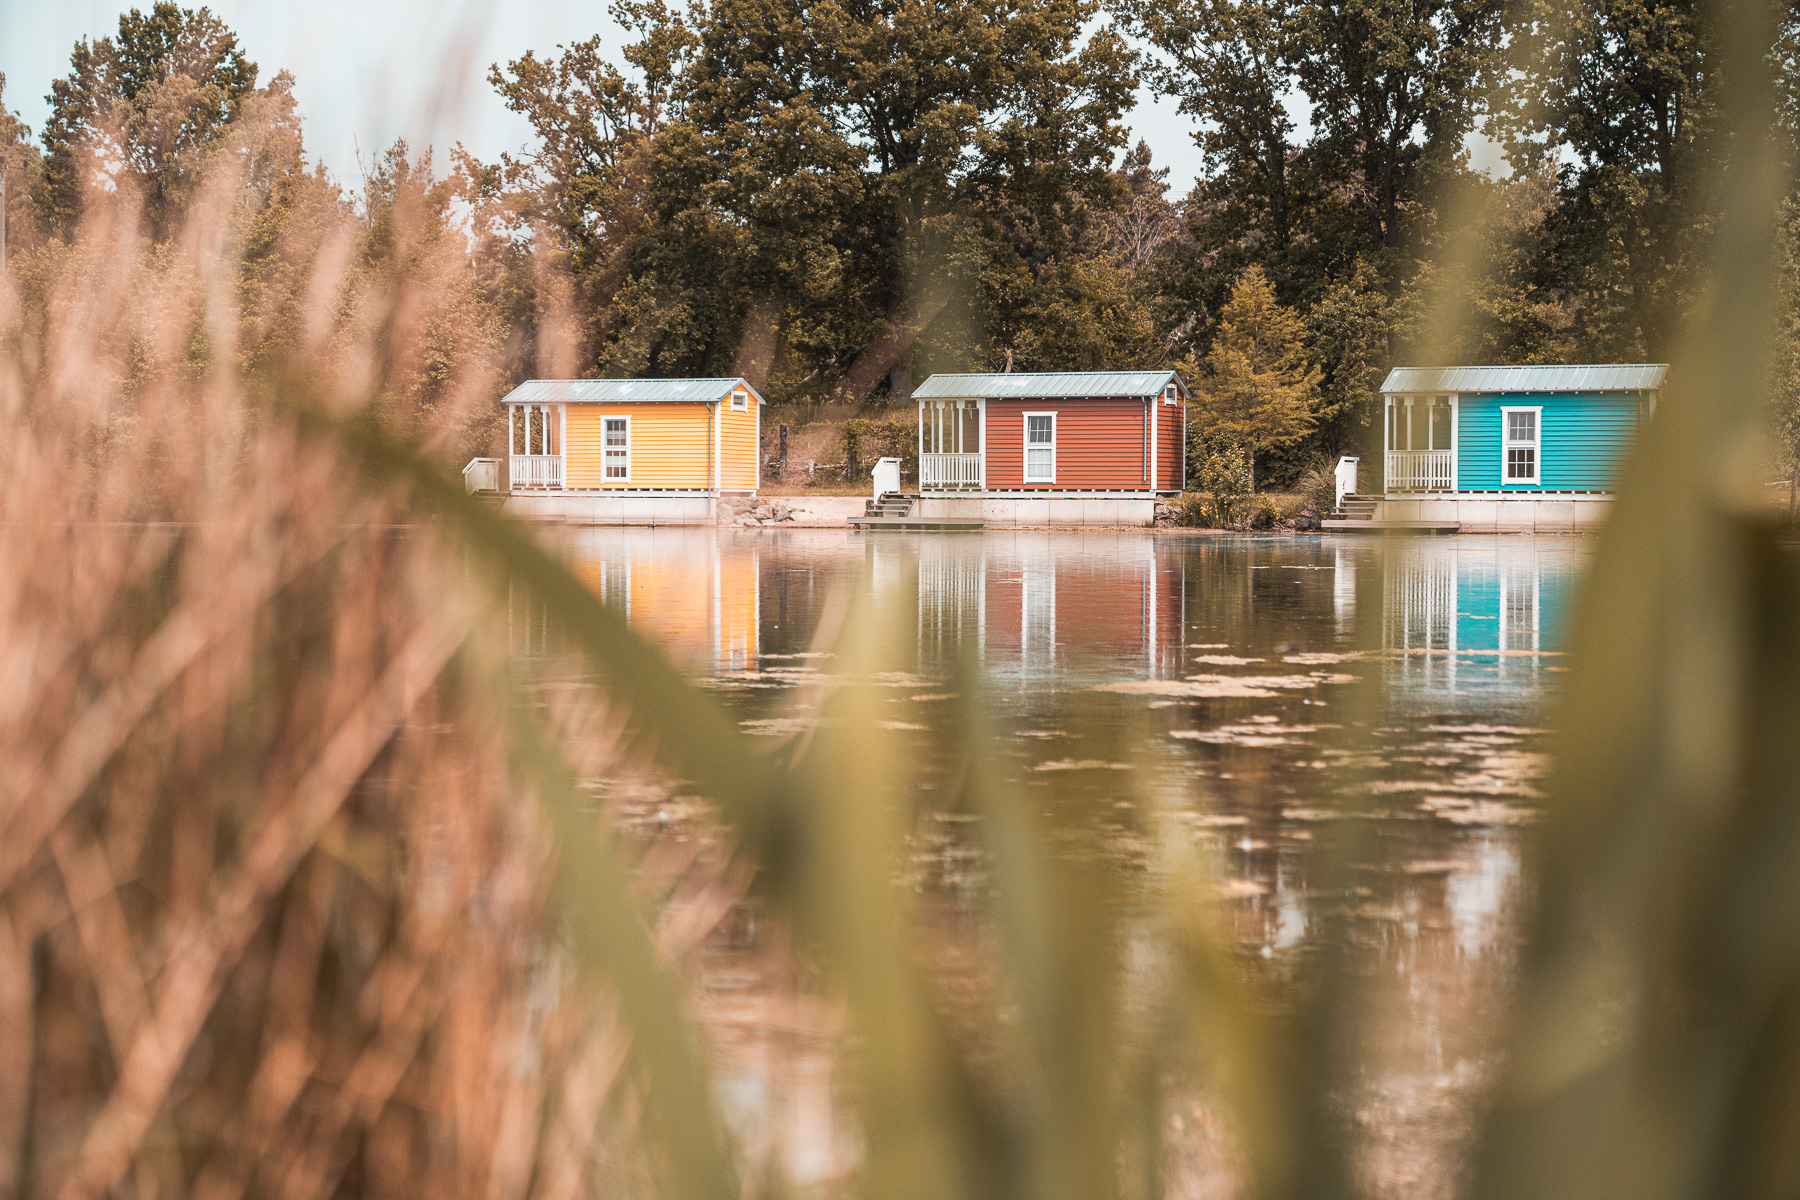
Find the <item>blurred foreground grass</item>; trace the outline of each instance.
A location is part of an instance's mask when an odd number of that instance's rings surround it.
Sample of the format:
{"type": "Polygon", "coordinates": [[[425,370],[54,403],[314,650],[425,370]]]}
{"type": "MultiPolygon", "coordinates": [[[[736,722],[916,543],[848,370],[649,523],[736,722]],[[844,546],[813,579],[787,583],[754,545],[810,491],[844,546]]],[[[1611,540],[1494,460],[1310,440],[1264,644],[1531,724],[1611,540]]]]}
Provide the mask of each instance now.
{"type": "MultiPolygon", "coordinates": [[[[913,769],[879,727],[874,690],[853,682],[829,693],[820,725],[768,755],[525,533],[482,505],[352,399],[404,354],[406,294],[368,346],[303,345],[298,353],[358,369],[289,371],[248,392],[232,366],[198,379],[180,369],[192,331],[150,301],[174,276],[207,300],[211,335],[228,344],[235,316],[204,229],[168,259],[139,255],[127,213],[98,216],[51,307],[33,314],[3,292],[0,717],[0,1194],[62,1197],[423,1195],[728,1197],[792,1193],[809,1137],[853,1168],[800,1189],[878,1197],[1337,1196],[1369,1189],[1345,1107],[1368,1003],[1324,930],[1307,979],[1279,1004],[1259,992],[1229,949],[1209,877],[1176,836],[1158,838],[1154,889],[1128,903],[1116,871],[1065,848],[1081,834],[1075,806],[1026,804],[995,764],[974,663],[959,682],[958,794],[989,867],[971,968],[951,981],[940,919],[899,883],[914,815],[913,769]],[[841,1072],[821,1113],[772,1098],[748,1118],[708,1078],[715,1037],[684,970],[697,945],[745,912],[793,982],[764,1020],[791,1032],[789,1071],[841,1072]],[[557,671],[523,677],[493,619],[503,587],[524,585],[548,607],[567,647],[557,671]],[[1218,1169],[1202,1179],[1178,1160],[1176,1132],[1198,1099],[1214,1126],[1218,1169]],[[595,788],[601,778],[656,789],[666,823],[638,820],[627,787],[595,788]]],[[[1442,1189],[1491,1196],[1796,1196],[1800,1172],[1800,572],[1754,491],[1782,166],[1771,143],[1766,13],[1722,9],[1730,69],[1721,100],[1736,147],[1713,294],[1676,358],[1670,391],[1634,458],[1584,596],[1517,1010],[1471,1166],[1442,1189]]],[[[902,661],[886,593],[845,595],[825,630],[853,681],[902,661]]],[[[293,302],[329,306],[332,289],[299,280],[293,302]]]]}

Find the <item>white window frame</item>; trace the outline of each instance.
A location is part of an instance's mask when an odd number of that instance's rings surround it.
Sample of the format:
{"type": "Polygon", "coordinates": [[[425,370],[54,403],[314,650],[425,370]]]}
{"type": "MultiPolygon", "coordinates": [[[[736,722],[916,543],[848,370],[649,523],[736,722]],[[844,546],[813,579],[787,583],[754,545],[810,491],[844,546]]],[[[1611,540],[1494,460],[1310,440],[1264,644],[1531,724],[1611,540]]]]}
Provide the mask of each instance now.
{"type": "Polygon", "coordinates": [[[1171,383],[1164,388],[1162,399],[1162,403],[1166,406],[1178,406],[1179,400],[1179,387],[1175,384],[1171,383]]]}
{"type": "Polygon", "coordinates": [[[1502,488],[1513,486],[1541,486],[1544,448],[1544,436],[1542,416],[1542,406],[1502,406],[1500,410],[1501,415],[1500,462],[1500,484],[1502,488]],[[1532,475],[1528,479],[1510,477],[1508,469],[1508,453],[1512,448],[1529,446],[1534,450],[1532,475]],[[1534,414],[1534,440],[1530,442],[1512,440],[1510,432],[1510,413],[1529,412],[1534,414]]]}
{"type": "Polygon", "coordinates": [[[631,477],[631,429],[632,419],[629,414],[601,414],[602,485],[629,484],[631,477]],[[607,443],[607,424],[611,421],[623,421],[625,426],[625,447],[623,456],[625,465],[625,473],[621,478],[610,475],[609,468],[612,455],[607,443]]]}
{"type": "Polygon", "coordinates": [[[730,393],[730,406],[732,412],[749,412],[749,399],[748,390],[739,388],[730,393]]]}
{"type": "Polygon", "coordinates": [[[1025,484],[1042,483],[1054,484],[1056,480],[1057,414],[1054,410],[1022,413],[1022,477],[1025,484]],[[1048,418],[1050,422],[1050,471],[1047,477],[1031,474],[1031,455],[1032,445],[1030,441],[1031,421],[1035,417],[1048,418]]]}

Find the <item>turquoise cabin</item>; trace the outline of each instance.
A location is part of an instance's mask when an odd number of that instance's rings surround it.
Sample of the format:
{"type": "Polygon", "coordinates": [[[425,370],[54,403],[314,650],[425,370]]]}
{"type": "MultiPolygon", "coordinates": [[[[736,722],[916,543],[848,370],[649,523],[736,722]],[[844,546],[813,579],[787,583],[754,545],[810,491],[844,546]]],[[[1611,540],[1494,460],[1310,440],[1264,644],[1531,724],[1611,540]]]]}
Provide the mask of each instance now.
{"type": "Polygon", "coordinates": [[[1668,368],[1664,364],[1472,366],[1443,368],[1395,368],[1383,383],[1384,433],[1383,491],[1387,496],[1439,493],[1493,500],[1567,498],[1609,494],[1630,444],[1655,407],[1668,368]]]}

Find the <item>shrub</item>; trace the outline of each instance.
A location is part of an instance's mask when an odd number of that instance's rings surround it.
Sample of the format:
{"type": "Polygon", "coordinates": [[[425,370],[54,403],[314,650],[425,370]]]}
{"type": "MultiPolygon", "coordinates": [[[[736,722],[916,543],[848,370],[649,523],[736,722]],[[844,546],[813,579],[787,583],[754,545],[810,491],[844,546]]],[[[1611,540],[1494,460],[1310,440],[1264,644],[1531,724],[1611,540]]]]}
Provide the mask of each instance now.
{"type": "Polygon", "coordinates": [[[847,480],[862,478],[864,461],[884,457],[902,458],[902,474],[916,478],[918,467],[918,433],[915,423],[888,419],[877,420],[857,418],[846,421],[842,428],[847,480]]]}
{"type": "Polygon", "coordinates": [[[1213,522],[1213,517],[1210,498],[1204,494],[1190,492],[1182,495],[1176,503],[1177,511],[1177,520],[1180,525],[1191,527],[1210,527],[1213,522]]]}
{"type": "Polygon", "coordinates": [[[1237,524],[1243,515],[1243,501],[1250,491],[1251,481],[1248,462],[1239,448],[1227,446],[1212,454],[1203,462],[1200,473],[1202,489],[1210,495],[1212,504],[1212,520],[1215,525],[1230,527],[1237,524]]]}
{"type": "Polygon", "coordinates": [[[1336,484],[1335,471],[1323,462],[1317,462],[1303,473],[1299,481],[1298,493],[1301,509],[1322,518],[1335,509],[1336,501],[1336,484]]]}

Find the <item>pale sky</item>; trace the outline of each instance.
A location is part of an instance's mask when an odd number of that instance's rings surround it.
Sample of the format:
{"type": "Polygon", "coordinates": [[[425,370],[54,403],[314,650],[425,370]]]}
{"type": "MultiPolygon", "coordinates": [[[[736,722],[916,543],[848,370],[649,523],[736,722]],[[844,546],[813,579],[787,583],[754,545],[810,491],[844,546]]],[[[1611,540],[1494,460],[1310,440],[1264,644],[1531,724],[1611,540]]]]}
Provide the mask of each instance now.
{"type": "MultiPolygon", "coordinates": [[[[293,73],[309,152],[346,185],[356,184],[358,148],[365,164],[397,136],[405,136],[415,149],[432,144],[441,171],[450,145],[458,141],[486,162],[530,142],[530,126],[506,109],[484,79],[489,65],[601,33],[614,46],[621,40],[599,0],[442,0],[213,0],[207,5],[234,30],[264,82],[283,67],[293,73]]],[[[5,103],[39,134],[48,112],[44,99],[52,80],[67,74],[71,48],[79,38],[116,34],[119,14],[131,5],[115,0],[0,0],[0,71],[6,75],[5,103]]],[[[1148,139],[1158,165],[1171,166],[1172,199],[1187,192],[1200,166],[1187,119],[1175,112],[1173,103],[1140,91],[1138,107],[1126,116],[1134,136],[1148,139]]]]}

